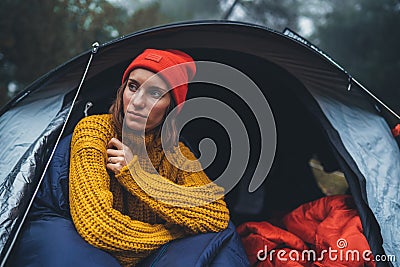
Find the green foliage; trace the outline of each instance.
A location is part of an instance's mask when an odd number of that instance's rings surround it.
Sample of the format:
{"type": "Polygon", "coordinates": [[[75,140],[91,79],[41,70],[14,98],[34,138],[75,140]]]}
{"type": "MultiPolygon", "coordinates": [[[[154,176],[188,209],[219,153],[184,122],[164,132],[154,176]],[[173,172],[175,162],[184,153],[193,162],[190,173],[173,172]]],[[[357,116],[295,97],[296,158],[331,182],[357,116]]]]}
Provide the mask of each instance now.
{"type": "Polygon", "coordinates": [[[131,16],[126,19],[125,24],[126,26],[121,28],[121,33],[126,34],[142,29],[145,29],[153,26],[160,25],[167,23],[170,21],[167,17],[162,14],[160,8],[160,3],[154,2],[144,8],[139,9],[131,16]]]}
{"type": "Polygon", "coordinates": [[[244,8],[246,15],[248,21],[266,26],[276,30],[283,30],[286,26],[294,30],[298,30],[299,9],[301,4],[301,0],[252,0],[250,1],[240,1],[240,5],[244,8]]]}
{"type": "Polygon", "coordinates": [[[172,21],[182,21],[194,19],[219,19],[221,14],[220,5],[220,1],[216,0],[161,0],[156,1],[160,4],[160,10],[162,14],[172,21]]]}
{"type": "Polygon", "coordinates": [[[20,90],[35,79],[72,57],[90,48],[91,44],[95,41],[103,42],[110,39],[114,34],[118,35],[117,29],[123,25],[126,12],[111,5],[106,0],[35,0],[31,1],[17,0],[2,0],[0,4],[0,51],[1,55],[0,62],[0,89],[2,96],[0,105],[9,99],[5,98],[9,82],[14,82],[20,90]]]}
{"type": "Polygon", "coordinates": [[[282,30],[286,27],[300,31],[299,20],[303,18],[311,18],[316,29],[311,40],[330,55],[355,77],[399,112],[400,108],[400,90],[397,79],[400,68],[400,58],[397,50],[400,45],[400,36],[397,29],[400,25],[400,2],[396,0],[336,0],[328,1],[310,0],[306,1],[294,0],[237,0],[233,1],[221,0],[132,0],[128,1],[106,0],[0,0],[0,106],[9,100],[8,88],[11,82],[20,90],[37,78],[74,56],[89,49],[92,43],[96,41],[103,43],[122,35],[153,26],[179,21],[198,19],[220,19],[232,3],[236,4],[234,11],[229,18],[264,25],[276,30],[282,30]]]}
{"type": "Polygon", "coordinates": [[[317,26],[317,30],[314,34],[314,40],[319,42],[319,46],[354,76],[354,77],[380,97],[389,105],[399,112],[400,110],[400,87],[398,79],[400,71],[400,54],[398,50],[400,46],[400,36],[399,32],[400,20],[400,2],[395,0],[355,0],[341,1],[337,0],[333,1],[332,10],[326,16],[324,22],[317,26]]]}
{"type": "Polygon", "coordinates": [[[4,105],[12,95],[7,91],[10,83],[15,84],[19,91],[37,78],[69,59],[89,49],[92,43],[96,41],[103,43],[122,35],[146,28],[175,21],[180,21],[198,18],[199,14],[205,18],[217,18],[211,16],[219,12],[219,0],[190,1],[184,0],[163,0],[143,1],[139,0],[123,1],[114,5],[106,0],[1,0],[0,6],[0,106],[4,105]]]}

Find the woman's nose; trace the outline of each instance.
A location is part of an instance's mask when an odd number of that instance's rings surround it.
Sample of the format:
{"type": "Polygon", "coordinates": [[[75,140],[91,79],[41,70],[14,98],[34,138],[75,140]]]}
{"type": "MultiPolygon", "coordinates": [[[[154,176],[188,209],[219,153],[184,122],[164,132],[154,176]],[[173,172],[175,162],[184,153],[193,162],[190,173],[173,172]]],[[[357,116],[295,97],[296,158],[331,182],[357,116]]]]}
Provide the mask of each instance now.
{"type": "Polygon", "coordinates": [[[145,98],[143,94],[143,90],[137,90],[133,95],[131,100],[131,104],[137,109],[143,109],[145,107],[146,103],[145,98]]]}

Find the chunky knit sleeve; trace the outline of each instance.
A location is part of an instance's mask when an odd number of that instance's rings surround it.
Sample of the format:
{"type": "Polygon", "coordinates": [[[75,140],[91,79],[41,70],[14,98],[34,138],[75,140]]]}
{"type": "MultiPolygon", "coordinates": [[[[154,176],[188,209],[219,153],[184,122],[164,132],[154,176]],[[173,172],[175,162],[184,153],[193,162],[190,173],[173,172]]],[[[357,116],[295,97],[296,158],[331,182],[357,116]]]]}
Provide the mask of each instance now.
{"type": "Polygon", "coordinates": [[[195,157],[186,146],[180,144],[181,153],[188,159],[189,165],[181,162],[182,166],[186,164],[184,170],[179,171],[177,184],[168,179],[157,174],[152,174],[143,170],[140,165],[137,156],[127,165],[121,169],[121,171],[116,177],[123,186],[142,201],[149,205],[152,209],[167,221],[184,227],[188,232],[193,233],[218,232],[223,230],[227,227],[229,219],[229,212],[223,199],[223,189],[211,182],[203,171],[199,170],[200,164],[195,157]],[[190,164],[195,165],[197,171],[186,171],[191,168],[190,164]]]}
{"type": "Polygon", "coordinates": [[[104,115],[88,117],[79,122],[74,131],[71,145],[70,178],[70,205],[73,221],[78,232],[87,242],[97,247],[108,251],[124,259],[125,263],[129,262],[133,264],[162,245],[183,235],[176,226],[172,226],[157,224],[153,225],[139,221],[133,220],[129,217],[112,208],[113,196],[110,190],[110,179],[106,167],[106,147],[108,142],[113,136],[113,131],[108,117],[104,115]]]}

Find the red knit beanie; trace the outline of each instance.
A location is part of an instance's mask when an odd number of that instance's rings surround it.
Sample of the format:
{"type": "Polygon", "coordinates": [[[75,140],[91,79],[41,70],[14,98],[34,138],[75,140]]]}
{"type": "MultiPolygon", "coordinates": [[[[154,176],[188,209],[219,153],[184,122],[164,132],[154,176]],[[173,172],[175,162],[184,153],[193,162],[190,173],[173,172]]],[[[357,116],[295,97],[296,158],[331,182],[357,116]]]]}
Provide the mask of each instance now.
{"type": "Polygon", "coordinates": [[[181,110],[182,106],[178,106],[185,101],[188,88],[188,82],[192,80],[196,72],[196,67],[192,57],[182,51],[176,50],[166,50],[146,49],[143,53],[137,56],[130,64],[125,71],[122,78],[122,84],[128,78],[132,70],[139,68],[143,68],[151,71],[157,73],[161,71],[160,75],[168,84],[172,88],[172,95],[178,107],[178,112],[181,110]],[[174,68],[169,68],[174,66],[174,68]]]}

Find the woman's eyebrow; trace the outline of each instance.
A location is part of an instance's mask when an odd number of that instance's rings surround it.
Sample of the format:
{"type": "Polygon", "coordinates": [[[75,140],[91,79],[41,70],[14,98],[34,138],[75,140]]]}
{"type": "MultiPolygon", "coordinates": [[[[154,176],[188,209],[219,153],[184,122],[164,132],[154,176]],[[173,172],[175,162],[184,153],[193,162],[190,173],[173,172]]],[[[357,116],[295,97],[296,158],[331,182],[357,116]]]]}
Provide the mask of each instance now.
{"type": "Polygon", "coordinates": [[[167,89],[153,85],[149,86],[149,88],[153,89],[157,89],[165,93],[168,92],[168,89],[167,89]]]}
{"type": "Polygon", "coordinates": [[[145,85],[145,88],[155,90],[159,90],[163,92],[163,93],[167,93],[169,91],[168,88],[161,87],[154,84],[144,82],[142,85],[145,85]]]}
{"type": "Polygon", "coordinates": [[[163,93],[167,93],[169,90],[167,88],[163,88],[156,85],[152,85],[151,82],[149,83],[146,81],[145,81],[142,83],[141,83],[138,81],[133,77],[134,78],[128,78],[128,81],[136,83],[140,85],[148,83],[149,85],[147,86],[148,88],[161,90],[163,93]]]}
{"type": "Polygon", "coordinates": [[[139,83],[136,79],[132,78],[128,78],[128,82],[132,82],[136,83],[140,84],[139,83]]]}

